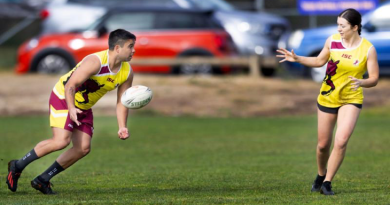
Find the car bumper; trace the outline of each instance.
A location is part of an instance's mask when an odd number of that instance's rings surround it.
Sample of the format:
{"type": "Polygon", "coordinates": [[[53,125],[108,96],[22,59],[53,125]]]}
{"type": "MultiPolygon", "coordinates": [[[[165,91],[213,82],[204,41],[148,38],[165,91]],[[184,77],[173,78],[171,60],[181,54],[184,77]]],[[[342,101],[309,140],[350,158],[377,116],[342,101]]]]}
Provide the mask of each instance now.
{"type": "Polygon", "coordinates": [[[17,59],[17,63],[15,68],[15,72],[19,74],[21,74],[29,72],[30,68],[30,62],[31,58],[30,53],[26,52],[24,52],[24,47],[21,47],[18,51],[17,59]]]}

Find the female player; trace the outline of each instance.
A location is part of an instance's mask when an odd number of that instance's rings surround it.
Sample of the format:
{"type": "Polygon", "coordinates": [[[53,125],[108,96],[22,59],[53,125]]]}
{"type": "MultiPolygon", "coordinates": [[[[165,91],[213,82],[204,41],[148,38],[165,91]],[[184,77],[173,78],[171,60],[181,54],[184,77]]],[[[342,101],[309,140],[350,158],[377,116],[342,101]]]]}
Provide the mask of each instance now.
{"type": "Polygon", "coordinates": [[[308,67],[320,67],[328,63],[325,77],[317,100],[318,112],[318,131],[317,158],[318,174],[312,186],[311,192],[319,192],[326,195],[334,195],[332,188],[331,183],[343,160],[346,152],[347,144],[353,132],[363,104],[363,92],[362,87],[367,88],[376,86],[378,82],[379,70],[376,51],[372,44],[366,39],[361,37],[361,14],[357,11],[353,9],[346,9],[339,14],[337,19],[338,29],[338,33],[333,35],[328,38],[320,54],[316,57],[309,57],[297,56],[293,50],[289,51],[285,49],[278,49],[279,57],[284,58],[280,62],[288,61],[293,62],[297,62],[308,67]],[[330,149],[334,129],[337,122],[337,128],[335,134],[335,140],[332,152],[330,154],[330,149]],[[363,80],[363,75],[368,71],[368,78],[363,80]]]}

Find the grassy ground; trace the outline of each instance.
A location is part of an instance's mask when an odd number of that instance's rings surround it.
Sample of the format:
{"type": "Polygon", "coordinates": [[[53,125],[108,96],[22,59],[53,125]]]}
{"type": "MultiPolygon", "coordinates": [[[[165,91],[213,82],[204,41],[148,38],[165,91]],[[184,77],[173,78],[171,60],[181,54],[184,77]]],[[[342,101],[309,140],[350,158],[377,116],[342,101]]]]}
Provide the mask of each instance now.
{"type": "Polygon", "coordinates": [[[333,187],[337,195],[329,197],[310,192],[311,183],[316,173],[315,151],[316,141],[316,116],[296,117],[231,119],[182,117],[178,118],[143,116],[133,117],[130,121],[132,134],[131,139],[124,141],[119,140],[116,135],[117,130],[116,119],[112,117],[96,117],[92,151],[88,156],[53,179],[54,189],[59,194],[55,196],[44,196],[31,188],[28,182],[48,167],[60,153],[54,153],[31,164],[24,172],[20,180],[18,192],[14,193],[8,191],[5,182],[7,162],[11,159],[19,158],[33,147],[37,142],[50,136],[47,116],[0,118],[1,129],[0,176],[3,181],[0,190],[0,204],[390,204],[390,160],[388,125],[389,114],[377,111],[369,112],[365,111],[359,120],[357,128],[350,142],[346,158],[333,183],[333,187]]]}

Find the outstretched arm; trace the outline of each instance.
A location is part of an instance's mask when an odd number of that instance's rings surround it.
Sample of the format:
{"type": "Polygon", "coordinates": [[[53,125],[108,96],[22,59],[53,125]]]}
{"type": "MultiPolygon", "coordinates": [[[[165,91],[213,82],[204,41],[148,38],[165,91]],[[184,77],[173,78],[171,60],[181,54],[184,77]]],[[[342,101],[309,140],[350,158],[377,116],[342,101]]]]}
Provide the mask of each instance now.
{"type": "Polygon", "coordinates": [[[77,109],[75,106],[75,96],[76,88],[80,86],[83,83],[90,77],[98,72],[100,68],[100,61],[97,56],[93,55],[90,55],[85,58],[80,65],[73,73],[68,81],[65,86],[65,94],[66,102],[68,107],[70,118],[73,121],[78,125],[82,124],[78,121],[77,116],[78,113],[81,113],[81,110],[77,109]]]}
{"type": "Polygon", "coordinates": [[[121,97],[124,92],[129,88],[132,86],[133,78],[133,73],[134,72],[130,71],[131,72],[129,77],[123,84],[118,87],[117,96],[117,102],[116,109],[118,124],[119,128],[118,133],[119,138],[123,140],[127,139],[129,136],[130,135],[127,126],[128,108],[124,107],[124,106],[121,102],[121,97]]]}
{"type": "Polygon", "coordinates": [[[289,51],[285,49],[281,48],[276,51],[280,54],[275,56],[277,57],[282,58],[285,58],[279,61],[281,63],[285,61],[293,62],[297,62],[305,66],[310,67],[320,67],[326,64],[329,58],[330,54],[330,50],[329,45],[331,40],[330,36],[325,43],[324,47],[320,53],[317,57],[309,57],[299,56],[295,54],[293,50],[289,51]]]}

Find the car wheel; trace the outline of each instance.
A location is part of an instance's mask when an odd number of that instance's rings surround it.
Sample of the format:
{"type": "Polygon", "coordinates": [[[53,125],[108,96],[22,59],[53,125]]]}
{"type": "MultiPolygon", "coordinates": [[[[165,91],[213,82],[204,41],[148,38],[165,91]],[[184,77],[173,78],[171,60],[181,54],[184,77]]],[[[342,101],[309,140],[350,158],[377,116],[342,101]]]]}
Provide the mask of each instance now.
{"type": "Polygon", "coordinates": [[[276,69],[274,68],[261,68],[261,74],[266,77],[271,77],[275,76],[276,72],[276,69]]]}
{"type": "Polygon", "coordinates": [[[323,65],[325,66],[314,68],[310,68],[310,75],[312,80],[319,83],[322,82],[325,77],[327,64],[323,65]]]}
{"type": "Polygon", "coordinates": [[[51,74],[62,74],[68,72],[72,68],[70,63],[66,58],[61,55],[55,54],[50,54],[45,56],[39,61],[37,65],[36,70],[38,73],[51,74]]]}
{"type": "Polygon", "coordinates": [[[212,74],[213,70],[212,65],[208,64],[185,64],[181,65],[179,69],[180,69],[180,73],[186,75],[197,74],[208,75],[212,74]]]}
{"type": "MultiPolygon", "coordinates": [[[[222,70],[218,67],[214,66],[210,64],[197,64],[187,63],[189,64],[184,64],[172,67],[172,73],[177,74],[191,75],[195,74],[208,75],[214,74],[219,74],[222,70]]],[[[187,50],[178,55],[179,59],[181,57],[213,57],[213,54],[203,49],[198,49],[197,48],[193,49],[187,50]]]]}

